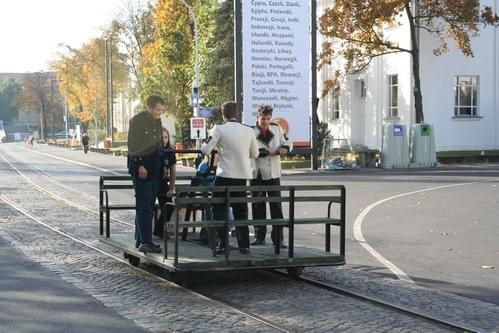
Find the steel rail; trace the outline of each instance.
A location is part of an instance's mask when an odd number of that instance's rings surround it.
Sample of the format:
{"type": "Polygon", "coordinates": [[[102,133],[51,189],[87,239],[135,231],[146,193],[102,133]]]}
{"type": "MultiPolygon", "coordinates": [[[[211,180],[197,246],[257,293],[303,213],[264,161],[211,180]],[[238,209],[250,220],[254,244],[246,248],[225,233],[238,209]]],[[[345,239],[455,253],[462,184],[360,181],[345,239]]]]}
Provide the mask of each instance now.
{"type": "Polygon", "coordinates": [[[174,287],[182,289],[202,299],[217,303],[229,308],[236,312],[249,318],[281,332],[293,332],[295,331],[261,317],[241,309],[228,302],[203,294],[182,286],[164,278],[139,267],[134,266],[124,259],[109,252],[99,248],[80,238],[42,221],[19,206],[12,202],[3,195],[0,194],[0,200],[14,209],[32,220],[36,223],[41,225],[60,235],[69,239],[94,251],[106,256],[123,264],[134,270],[160,282],[167,283],[174,287]]]}
{"type": "MultiPolygon", "coordinates": [[[[50,196],[56,200],[62,202],[67,205],[71,207],[79,209],[86,212],[98,215],[100,212],[79,204],[73,201],[64,198],[56,194],[37,184],[30,179],[1,154],[0,156],[19,176],[34,187],[39,191],[50,196]]],[[[116,222],[130,227],[134,227],[134,224],[129,223],[125,221],[111,217],[112,220],[116,222]]],[[[29,163],[23,162],[22,163],[29,165],[29,163]]]]}
{"type": "Polygon", "coordinates": [[[315,280],[313,277],[301,275],[300,277],[290,277],[285,271],[274,270],[275,273],[282,275],[294,280],[300,281],[313,286],[339,294],[367,302],[403,314],[422,319],[428,322],[440,325],[440,326],[452,329],[458,332],[463,332],[478,333],[482,331],[477,328],[455,323],[433,316],[429,314],[400,305],[395,304],[388,302],[376,297],[364,295],[354,291],[327,283],[315,280]]]}

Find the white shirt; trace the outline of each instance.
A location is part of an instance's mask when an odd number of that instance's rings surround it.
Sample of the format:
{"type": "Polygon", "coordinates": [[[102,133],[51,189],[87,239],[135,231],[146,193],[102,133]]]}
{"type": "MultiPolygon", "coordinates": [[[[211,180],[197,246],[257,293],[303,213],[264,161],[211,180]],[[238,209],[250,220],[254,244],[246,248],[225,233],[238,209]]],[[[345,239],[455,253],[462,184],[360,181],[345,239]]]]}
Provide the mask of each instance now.
{"type": "MultiPolygon", "coordinates": [[[[269,137],[265,138],[261,135],[261,131],[259,127],[255,125],[254,130],[257,140],[258,148],[262,148],[269,149],[273,151],[276,151],[283,147],[287,148],[289,153],[292,149],[292,143],[285,135],[281,127],[277,124],[271,123],[268,129],[269,133],[269,137]]],[[[274,155],[272,156],[260,157],[256,159],[254,163],[253,178],[257,178],[258,174],[260,173],[262,179],[265,180],[273,179],[281,177],[281,166],[280,155],[274,155]]]]}
{"type": "Polygon", "coordinates": [[[259,153],[255,135],[252,128],[241,124],[235,121],[229,121],[221,125],[214,126],[206,143],[202,145],[201,150],[204,154],[208,154],[216,147],[219,154],[219,158],[216,175],[222,177],[238,179],[252,179],[252,167],[251,159],[258,157],[259,153]]]}

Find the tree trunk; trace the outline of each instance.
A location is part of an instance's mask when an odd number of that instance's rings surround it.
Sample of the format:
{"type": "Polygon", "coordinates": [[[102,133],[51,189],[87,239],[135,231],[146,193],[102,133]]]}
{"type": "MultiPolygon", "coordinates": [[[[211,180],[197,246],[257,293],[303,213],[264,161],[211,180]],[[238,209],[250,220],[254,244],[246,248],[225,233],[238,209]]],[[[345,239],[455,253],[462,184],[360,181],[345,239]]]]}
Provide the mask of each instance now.
{"type": "Polygon", "coordinates": [[[415,110],[415,122],[420,123],[424,122],[423,106],[422,99],[421,87],[420,72],[420,68],[419,49],[418,38],[415,24],[416,22],[411,10],[411,1],[407,1],[405,5],[405,9],[407,14],[410,28],[411,40],[411,45],[412,67],[414,83],[413,87],[415,110]]]}

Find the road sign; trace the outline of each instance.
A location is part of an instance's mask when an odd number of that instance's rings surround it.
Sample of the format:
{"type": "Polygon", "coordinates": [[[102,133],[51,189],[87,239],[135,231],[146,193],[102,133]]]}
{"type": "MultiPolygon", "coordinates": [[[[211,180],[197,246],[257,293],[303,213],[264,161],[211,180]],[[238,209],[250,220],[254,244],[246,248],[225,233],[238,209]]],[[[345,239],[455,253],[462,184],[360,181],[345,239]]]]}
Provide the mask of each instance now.
{"type": "Polygon", "coordinates": [[[190,118],[191,135],[191,139],[205,139],[206,137],[206,119],[204,118],[190,118]]]}
{"type": "Polygon", "coordinates": [[[204,107],[199,110],[199,116],[205,118],[210,118],[213,114],[213,109],[206,107],[204,107]]]}
{"type": "Polygon", "coordinates": [[[193,108],[198,106],[199,104],[199,97],[198,93],[193,92],[191,95],[191,105],[193,108]]]}

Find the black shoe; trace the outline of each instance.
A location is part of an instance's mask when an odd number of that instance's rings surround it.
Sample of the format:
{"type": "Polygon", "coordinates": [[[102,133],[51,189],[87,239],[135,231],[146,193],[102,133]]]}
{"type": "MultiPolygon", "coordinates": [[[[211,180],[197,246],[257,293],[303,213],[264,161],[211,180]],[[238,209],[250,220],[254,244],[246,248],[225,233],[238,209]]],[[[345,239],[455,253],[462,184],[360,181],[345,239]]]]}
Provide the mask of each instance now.
{"type": "Polygon", "coordinates": [[[152,253],[161,253],[161,248],[152,243],[143,243],[139,246],[138,250],[145,253],[149,252],[152,253]]]}
{"type": "Polygon", "coordinates": [[[249,248],[240,248],[239,251],[241,254],[249,254],[250,252],[249,248]]]}
{"type": "Polygon", "coordinates": [[[265,240],[261,240],[257,239],[252,243],[251,244],[252,246],[265,245],[265,240]]]}
{"type": "MultiPolygon", "coordinates": [[[[135,247],[135,248],[139,248],[140,246],[140,242],[137,242],[136,240],[135,247]]],[[[160,245],[152,243],[151,244],[155,247],[160,248],[160,245]]]]}
{"type": "MultiPolygon", "coordinates": [[[[217,252],[215,253],[220,254],[225,254],[225,252],[226,248],[224,247],[218,247],[217,252]]],[[[229,251],[235,250],[236,248],[232,246],[229,245],[229,251]]]]}

